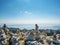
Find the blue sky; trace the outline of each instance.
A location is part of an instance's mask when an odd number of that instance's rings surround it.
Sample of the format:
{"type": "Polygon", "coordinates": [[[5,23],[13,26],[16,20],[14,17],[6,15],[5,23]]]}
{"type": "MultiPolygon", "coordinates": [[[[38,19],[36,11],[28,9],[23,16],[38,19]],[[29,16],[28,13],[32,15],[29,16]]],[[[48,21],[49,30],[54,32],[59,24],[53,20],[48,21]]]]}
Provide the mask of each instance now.
{"type": "Polygon", "coordinates": [[[60,24],[60,0],[0,0],[0,22],[1,20],[0,25],[1,23],[14,24],[36,24],[34,23],[41,24],[60,24]]]}

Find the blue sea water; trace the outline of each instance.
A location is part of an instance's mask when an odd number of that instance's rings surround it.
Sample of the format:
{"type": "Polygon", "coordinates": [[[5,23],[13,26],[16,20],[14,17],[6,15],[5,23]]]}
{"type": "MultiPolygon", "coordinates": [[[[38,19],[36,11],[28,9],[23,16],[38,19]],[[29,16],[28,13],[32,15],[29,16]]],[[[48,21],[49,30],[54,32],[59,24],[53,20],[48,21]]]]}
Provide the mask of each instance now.
{"type": "MultiPolygon", "coordinates": [[[[24,29],[35,29],[35,25],[33,24],[7,24],[7,27],[17,28],[24,29]]],[[[55,30],[60,29],[60,25],[40,25],[39,23],[38,27],[39,25],[39,29],[54,29],[55,30]]],[[[0,25],[2,27],[4,25],[0,25]]]]}
{"type": "MultiPolygon", "coordinates": [[[[10,27],[23,29],[35,29],[35,25],[33,24],[9,24],[11,25],[7,25],[7,27],[10,27]]],[[[39,23],[38,27],[39,25],[39,29],[60,29],[60,25],[40,25],[39,23]]]]}

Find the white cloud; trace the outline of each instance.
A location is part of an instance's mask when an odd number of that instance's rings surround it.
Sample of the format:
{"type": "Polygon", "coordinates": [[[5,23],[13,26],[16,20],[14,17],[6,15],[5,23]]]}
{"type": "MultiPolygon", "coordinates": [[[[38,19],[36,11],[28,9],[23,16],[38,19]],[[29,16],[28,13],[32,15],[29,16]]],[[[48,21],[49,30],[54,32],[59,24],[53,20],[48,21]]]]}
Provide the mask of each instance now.
{"type": "Polygon", "coordinates": [[[29,11],[21,11],[16,15],[23,15],[23,17],[26,16],[24,17],[31,16],[32,16],[33,13],[29,11]]]}
{"type": "Polygon", "coordinates": [[[31,15],[32,13],[33,12],[25,11],[24,10],[24,14],[26,14],[31,15]]]}
{"type": "Polygon", "coordinates": [[[23,12],[26,13],[28,13],[28,11],[23,12]]]}

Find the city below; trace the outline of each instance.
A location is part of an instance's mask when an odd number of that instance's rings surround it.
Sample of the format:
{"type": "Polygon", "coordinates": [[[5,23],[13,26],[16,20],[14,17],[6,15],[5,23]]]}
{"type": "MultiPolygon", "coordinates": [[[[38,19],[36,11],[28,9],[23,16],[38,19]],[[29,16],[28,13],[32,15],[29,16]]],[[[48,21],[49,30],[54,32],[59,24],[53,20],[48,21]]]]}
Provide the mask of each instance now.
{"type": "Polygon", "coordinates": [[[26,29],[22,29],[18,28],[9,27],[5,24],[1,27],[0,28],[0,45],[60,45],[60,29],[56,30],[50,29],[40,29],[38,25],[39,24],[35,24],[34,26],[35,28],[30,30],[26,29]]]}

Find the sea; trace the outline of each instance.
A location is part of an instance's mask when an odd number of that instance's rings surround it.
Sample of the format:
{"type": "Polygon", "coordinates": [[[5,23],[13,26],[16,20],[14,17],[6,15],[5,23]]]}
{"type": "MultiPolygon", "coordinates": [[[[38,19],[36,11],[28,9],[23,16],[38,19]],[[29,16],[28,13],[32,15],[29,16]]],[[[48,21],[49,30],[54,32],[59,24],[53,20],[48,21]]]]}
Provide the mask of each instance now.
{"type": "MultiPolygon", "coordinates": [[[[35,24],[7,24],[6,23],[7,27],[14,28],[26,29],[35,29],[35,24]]],[[[59,30],[60,29],[60,25],[46,25],[38,24],[40,30],[41,29],[50,29],[59,30]]],[[[0,27],[3,27],[3,24],[1,24],[0,27]]]]}

